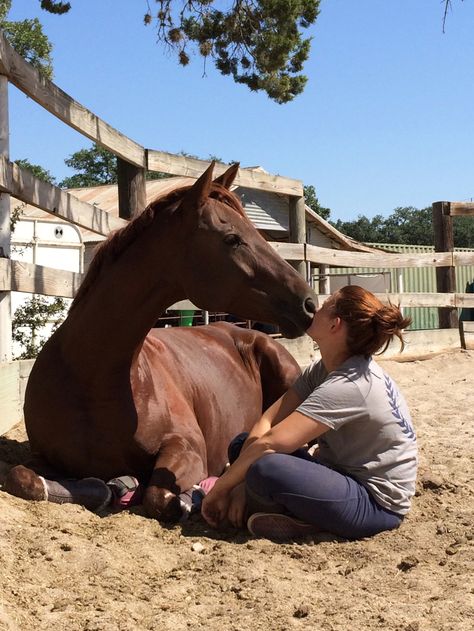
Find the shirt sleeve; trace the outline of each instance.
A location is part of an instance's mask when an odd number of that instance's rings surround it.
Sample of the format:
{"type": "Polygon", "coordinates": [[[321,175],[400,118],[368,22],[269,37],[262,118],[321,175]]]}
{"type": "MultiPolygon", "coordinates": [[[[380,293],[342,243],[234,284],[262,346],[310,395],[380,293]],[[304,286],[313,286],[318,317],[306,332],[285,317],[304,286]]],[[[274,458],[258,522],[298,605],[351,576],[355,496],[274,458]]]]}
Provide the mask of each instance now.
{"type": "Polygon", "coordinates": [[[313,391],[317,387],[322,383],[327,374],[321,361],[317,361],[307,367],[293,385],[292,387],[301,399],[305,400],[313,391]]]}
{"type": "Polygon", "coordinates": [[[367,418],[367,407],[358,387],[355,383],[343,375],[334,374],[310,392],[301,405],[297,407],[296,411],[315,420],[320,421],[332,429],[337,430],[347,423],[367,418]]]}

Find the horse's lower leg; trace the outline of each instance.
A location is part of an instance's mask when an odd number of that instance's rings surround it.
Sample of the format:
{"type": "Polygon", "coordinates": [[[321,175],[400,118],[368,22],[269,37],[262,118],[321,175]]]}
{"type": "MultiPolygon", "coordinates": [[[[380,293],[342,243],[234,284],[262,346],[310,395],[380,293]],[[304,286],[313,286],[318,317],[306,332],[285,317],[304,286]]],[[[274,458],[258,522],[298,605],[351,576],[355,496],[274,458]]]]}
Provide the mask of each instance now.
{"type": "MultiPolygon", "coordinates": [[[[79,480],[71,479],[60,479],[51,468],[50,470],[54,479],[49,479],[38,474],[34,469],[19,465],[10,470],[6,477],[3,489],[7,492],[22,499],[40,501],[49,501],[55,503],[71,503],[80,504],[93,511],[101,510],[111,502],[112,492],[103,481],[96,478],[87,478],[79,480]]],[[[39,466],[38,470],[43,473],[48,470],[47,465],[43,468],[39,466]]]]}
{"type": "Polygon", "coordinates": [[[180,520],[183,512],[179,496],[181,492],[188,490],[207,475],[203,454],[197,451],[196,446],[181,436],[175,435],[167,439],[161,446],[157,460],[143,499],[144,508],[149,516],[167,522],[176,522],[180,520]]]}

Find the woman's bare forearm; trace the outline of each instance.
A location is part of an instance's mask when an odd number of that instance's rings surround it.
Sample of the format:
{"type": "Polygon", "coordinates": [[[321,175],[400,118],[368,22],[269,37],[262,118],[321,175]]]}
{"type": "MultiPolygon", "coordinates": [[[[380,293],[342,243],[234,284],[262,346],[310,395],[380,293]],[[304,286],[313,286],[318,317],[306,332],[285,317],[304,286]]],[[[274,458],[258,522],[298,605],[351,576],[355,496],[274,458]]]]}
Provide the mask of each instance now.
{"type": "Polygon", "coordinates": [[[250,444],[267,433],[270,429],[292,413],[302,401],[298,394],[291,388],[268,408],[252,428],[242,448],[242,451],[246,450],[250,444]]]}

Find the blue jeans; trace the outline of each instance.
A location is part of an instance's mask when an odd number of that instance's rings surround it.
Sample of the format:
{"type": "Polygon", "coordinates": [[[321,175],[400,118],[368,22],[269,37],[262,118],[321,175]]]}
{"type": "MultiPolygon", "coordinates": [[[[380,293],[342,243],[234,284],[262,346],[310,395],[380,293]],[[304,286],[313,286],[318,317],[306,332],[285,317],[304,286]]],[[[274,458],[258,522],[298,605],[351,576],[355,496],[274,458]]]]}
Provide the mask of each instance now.
{"type": "MultiPolygon", "coordinates": [[[[246,476],[246,487],[249,515],[256,512],[273,512],[289,514],[307,523],[313,524],[319,529],[347,539],[356,539],[370,536],[383,531],[397,528],[404,518],[380,506],[365,487],[353,478],[321,464],[302,448],[291,454],[274,453],[263,456],[250,467],[246,476]]],[[[234,462],[237,458],[248,434],[244,433],[234,438],[228,448],[229,462],[234,462]]]]}

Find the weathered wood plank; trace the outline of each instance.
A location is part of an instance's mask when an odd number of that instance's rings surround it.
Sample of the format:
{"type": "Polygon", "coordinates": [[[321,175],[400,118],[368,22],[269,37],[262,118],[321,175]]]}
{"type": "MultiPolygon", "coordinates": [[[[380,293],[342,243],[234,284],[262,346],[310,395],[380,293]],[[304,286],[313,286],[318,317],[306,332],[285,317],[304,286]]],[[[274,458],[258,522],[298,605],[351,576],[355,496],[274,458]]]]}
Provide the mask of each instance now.
{"type": "MultiPolygon", "coordinates": [[[[303,185],[301,181],[250,169],[240,169],[233,185],[262,190],[299,197],[303,196],[303,185]]],[[[147,150],[148,160],[147,170],[160,171],[175,175],[194,177],[199,177],[205,170],[209,166],[210,162],[184,156],[180,156],[160,151],[147,150]]],[[[216,163],[214,173],[216,177],[225,171],[230,166],[220,163],[216,163]]]]}
{"type": "MultiPolygon", "coordinates": [[[[9,292],[0,292],[0,362],[11,360],[12,356],[11,295],[9,292]]],[[[4,159],[8,159],[9,155],[9,110],[8,87],[8,80],[6,76],[0,74],[0,156],[4,159]]],[[[0,256],[9,257],[11,252],[10,200],[10,194],[0,192],[0,256]]]]}
{"type": "Polygon", "coordinates": [[[441,204],[443,209],[443,213],[447,215],[454,216],[474,216],[474,202],[460,202],[452,201],[450,202],[436,202],[432,205],[441,204]]]}
{"type": "Polygon", "coordinates": [[[6,362],[0,364],[0,435],[4,434],[22,419],[22,408],[20,396],[20,385],[19,362],[6,362]]]}
{"type": "Polygon", "coordinates": [[[130,219],[139,214],[146,207],[146,190],[145,169],[133,165],[117,157],[118,202],[119,200],[119,217],[126,219],[130,219]]]}
{"type": "Polygon", "coordinates": [[[83,278],[82,274],[8,259],[0,259],[0,291],[7,290],[69,298],[73,298],[83,278]]]}
{"type": "Polygon", "coordinates": [[[474,350],[474,322],[466,321],[460,321],[459,326],[460,337],[461,347],[467,350],[474,350]]]}
{"type": "Polygon", "coordinates": [[[39,208],[55,216],[102,235],[107,236],[111,231],[125,226],[128,222],[120,218],[112,216],[104,210],[75,198],[73,194],[67,193],[59,188],[37,179],[33,174],[0,156],[0,190],[11,193],[15,198],[39,208]]]}
{"type": "MultiPolygon", "coordinates": [[[[452,294],[432,293],[377,293],[375,294],[384,305],[389,303],[403,307],[421,308],[424,307],[453,307],[457,308],[468,307],[474,307],[474,294],[456,293],[452,294]]],[[[321,304],[330,296],[328,295],[319,295],[318,297],[321,304]]]]}
{"type": "Polygon", "coordinates": [[[474,265],[474,252],[443,252],[403,254],[399,253],[371,253],[337,250],[306,244],[304,248],[300,245],[280,242],[269,242],[282,257],[288,260],[303,260],[306,252],[306,260],[323,265],[329,265],[345,267],[365,267],[390,269],[400,267],[405,268],[456,266],[463,266],[474,265]]]}
{"type": "Polygon", "coordinates": [[[455,267],[461,266],[465,266],[474,265],[474,252],[453,252],[453,263],[455,267]]]}
{"type": "Polygon", "coordinates": [[[288,261],[305,261],[305,244],[298,244],[279,242],[269,242],[270,244],[277,252],[281,257],[288,261]]]}
{"type": "Polygon", "coordinates": [[[405,293],[395,294],[376,294],[381,301],[385,302],[389,301],[402,307],[450,307],[458,309],[465,307],[474,307],[474,294],[458,293],[449,294],[447,293],[405,293]]]}
{"type": "Polygon", "coordinates": [[[68,125],[130,163],[144,168],[146,164],[146,155],[144,147],[126,137],[69,96],[52,82],[40,76],[37,70],[22,58],[9,44],[0,31],[0,71],[8,76],[11,83],[51,113],[68,125]]]}
{"type": "Polygon", "coordinates": [[[356,252],[337,250],[310,245],[306,245],[306,255],[308,260],[315,263],[335,266],[350,267],[360,267],[383,268],[389,269],[406,267],[413,268],[434,266],[436,267],[449,266],[453,264],[453,255],[449,252],[423,253],[410,254],[386,253],[375,254],[362,252],[356,252]]]}

